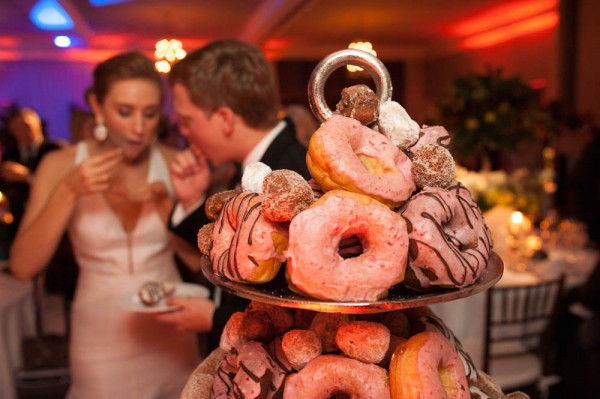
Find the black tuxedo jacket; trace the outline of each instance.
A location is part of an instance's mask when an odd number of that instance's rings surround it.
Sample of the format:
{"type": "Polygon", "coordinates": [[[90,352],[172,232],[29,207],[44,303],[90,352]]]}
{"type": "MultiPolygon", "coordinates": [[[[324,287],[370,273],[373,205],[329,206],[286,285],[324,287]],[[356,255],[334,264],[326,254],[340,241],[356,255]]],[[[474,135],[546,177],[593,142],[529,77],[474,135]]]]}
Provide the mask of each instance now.
{"type": "MultiPolygon", "coordinates": [[[[306,165],[306,153],[307,149],[298,142],[294,125],[290,120],[286,119],[286,126],[273,141],[266,151],[260,161],[271,167],[272,170],[285,169],[292,170],[298,173],[308,180],[311,178],[306,165]]],[[[235,312],[244,310],[248,304],[248,300],[227,293],[222,291],[221,304],[215,311],[213,318],[213,329],[208,335],[208,351],[212,350],[218,347],[221,334],[226,323],[230,316],[235,312]]],[[[197,235],[200,228],[210,222],[205,213],[204,204],[192,213],[177,226],[169,226],[174,233],[194,246],[197,246],[197,235]]],[[[240,182],[241,176],[235,176],[228,186],[233,187],[240,182]]]]}

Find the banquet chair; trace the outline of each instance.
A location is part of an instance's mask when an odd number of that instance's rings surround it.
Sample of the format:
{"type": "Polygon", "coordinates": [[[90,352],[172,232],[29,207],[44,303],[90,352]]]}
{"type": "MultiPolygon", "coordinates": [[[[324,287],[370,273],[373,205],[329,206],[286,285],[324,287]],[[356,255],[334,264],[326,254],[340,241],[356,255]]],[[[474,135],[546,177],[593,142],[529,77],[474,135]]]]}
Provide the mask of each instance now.
{"type": "Polygon", "coordinates": [[[506,392],[531,388],[542,398],[547,397],[550,386],[559,382],[560,378],[553,374],[552,336],[558,311],[558,303],[561,296],[564,282],[564,274],[557,278],[527,285],[499,286],[487,290],[487,305],[484,354],[484,371],[491,375],[502,388],[506,392]]]}

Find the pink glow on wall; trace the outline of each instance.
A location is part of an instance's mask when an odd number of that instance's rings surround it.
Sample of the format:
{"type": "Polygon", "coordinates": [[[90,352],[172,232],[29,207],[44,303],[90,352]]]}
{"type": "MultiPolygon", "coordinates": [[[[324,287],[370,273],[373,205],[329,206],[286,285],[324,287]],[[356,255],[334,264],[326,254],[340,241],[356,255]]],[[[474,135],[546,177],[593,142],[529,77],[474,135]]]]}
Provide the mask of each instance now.
{"type": "Polygon", "coordinates": [[[447,32],[454,37],[463,37],[477,34],[525,19],[556,8],[559,0],[532,0],[528,1],[512,1],[493,6],[457,22],[448,27],[447,32]]]}
{"type": "Polygon", "coordinates": [[[522,21],[517,22],[475,35],[463,40],[459,43],[459,47],[470,50],[488,47],[522,36],[554,28],[558,25],[559,19],[559,14],[555,11],[551,11],[522,21]]]}

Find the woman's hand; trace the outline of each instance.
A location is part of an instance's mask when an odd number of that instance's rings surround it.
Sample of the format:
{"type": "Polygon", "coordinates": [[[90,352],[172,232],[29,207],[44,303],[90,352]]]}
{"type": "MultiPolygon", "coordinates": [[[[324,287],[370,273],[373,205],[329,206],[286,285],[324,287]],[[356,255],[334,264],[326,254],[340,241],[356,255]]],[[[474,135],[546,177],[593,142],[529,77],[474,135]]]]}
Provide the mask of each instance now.
{"type": "Polygon", "coordinates": [[[72,170],[67,176],[65,182],[68,189],[76,195],[81,195],[105,191],[110,187],[110,181],[116,167],[122,158],[122,149],[113,149],[98,155],[91,157],[72,170]]]}
{"type": "Polygon", "coordinates": [[[179,307],[181,309],[171,312],[160,313],[156,315],[156,319],[164,323],[175,325],[179,331],[191,331],[200,333],[205,332],[210,332],[212,329],[212,319],[215,308],[214,302],[203,298],[187,298],[174,296],[166,299],[167,305],[179,307]]]}
{"type": "Polygon", "coordinates": [[[186,211],[193,206],[202,198],[209,186],[210,182],[210,172],[206,158],[202,153],[194,153],[190,148],[177,153],[170,167],[171,180],[177,199],[186,211]]]}

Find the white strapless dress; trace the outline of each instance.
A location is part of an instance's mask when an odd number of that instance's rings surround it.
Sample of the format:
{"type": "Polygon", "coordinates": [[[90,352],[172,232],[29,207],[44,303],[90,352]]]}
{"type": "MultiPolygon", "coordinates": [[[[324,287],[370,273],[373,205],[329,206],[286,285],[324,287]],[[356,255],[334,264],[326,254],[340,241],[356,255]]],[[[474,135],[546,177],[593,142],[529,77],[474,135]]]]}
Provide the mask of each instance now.
{"type": "MultiPolygon", "coordinates": [[[[151,280],[181,281],[169,244],[167,227],[152,204],[144,204],[135,229],[127,234],[103,194],[93,194],[80,197],[69,225],[69,233],[80,269],[76,292],[72,307],[70,347],[70,362],[72,382],[68,399],[178,399],[188,377],[199,361],[196,334],[178,332],[174,327],[157,322],[149,315],[135,313],[121,307],[118,302],[125,292],[134,292],[145,282],[151,280]]],[[[166,163],[158,149],[152,148],[147,182],[163,181],[172,192],[166,163]]],[[[82,141],[77,148],[76,165],[89,157],[86,145],[82,141]]]]}

